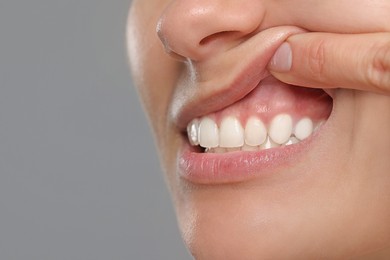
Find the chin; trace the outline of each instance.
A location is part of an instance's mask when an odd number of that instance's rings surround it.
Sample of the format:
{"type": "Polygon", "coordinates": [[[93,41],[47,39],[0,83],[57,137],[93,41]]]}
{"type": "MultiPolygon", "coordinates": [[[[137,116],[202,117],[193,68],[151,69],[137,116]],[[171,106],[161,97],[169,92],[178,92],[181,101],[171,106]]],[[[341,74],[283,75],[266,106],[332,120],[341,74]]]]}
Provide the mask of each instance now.
{"type": "MultiPolygon", "coordinates": [[[[357,94],[350,91],[340,90],[327,93],[321,90],[314,91],[286,85],[268,77],[244,98],[252,99],[257,94],[267,95],[267,88],[272,87],[274,93],[288,91],[278,96],[296,100],[294,106],[286,101],[278,106],[277,110],[265,109],[257,111],[266,111],[267,115],[259,114],[267,132],[266,142],[272,141],[272,145],[261,144],[254,148],[246,147],[246,125],[242,123],[244,145],[240,147],[221,147],[218,139],[218,147],[211,148],[202,142],[202,123],[205,118],[216,125],[220,136],[224,121],[237,111],[243,112],[234,115],[240,123],[248,119],[247,113],[254,110],[242,98],[225,109],[199,116],[189,121],[187,126],[174,135],[175,147],[172,152],[169,178],[176,207],[180,227],[184,240],[195,259],[302,259],[323,258],[340,259],[370,256],[387,247],[390,240],[390,210],[378,196],[382,196],[370,187],[381,183],[389,188],[389,177],[381,182],[388,163],[377,169],[364,162],[351,162],[351,154],[346,153],[355,145],[353,135],[346,138],[345,129],[353,129],[358,117],[356,107],[365,103],[368,97],[357,98],[357,94]],[[271,139],[269,133],[276,118],[282,114],[291,115],[292,129],[288,138],[281,144],[271,139]],[[292,143],[286,143],[300,135],[294,133],[301,118],[309,118],[312,122],[308,136],[292,143]],[[370,171],[373,182],[367,182],[367,175],[370,171]],[[306,97],[303,102],[299,97],[306,97]]],[[[235,135],[229,133],[231,142],[235,135]]],[[[383,161],[383,157],[378,156],[378,162],[383,161]]],[[[235,128],[228,124],[227,130],[235,128]]],[[[361,124],[370,125],[367,121],[361,124]]]]}

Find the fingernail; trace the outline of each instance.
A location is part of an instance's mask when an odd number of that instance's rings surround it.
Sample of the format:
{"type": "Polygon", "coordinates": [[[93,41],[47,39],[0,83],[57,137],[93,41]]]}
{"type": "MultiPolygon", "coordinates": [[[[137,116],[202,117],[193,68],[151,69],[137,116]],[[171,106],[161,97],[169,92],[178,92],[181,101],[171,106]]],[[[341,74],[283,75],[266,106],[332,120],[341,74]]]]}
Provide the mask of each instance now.
{"type": "Polygon", "coordinates": [[[286,42],[284,42],[277,50],[271,60],[269,64],[269,68],[271,71],[280,72],[286,72],[290,70],[292,65],[292,52],[290,44],[286,42]]]}

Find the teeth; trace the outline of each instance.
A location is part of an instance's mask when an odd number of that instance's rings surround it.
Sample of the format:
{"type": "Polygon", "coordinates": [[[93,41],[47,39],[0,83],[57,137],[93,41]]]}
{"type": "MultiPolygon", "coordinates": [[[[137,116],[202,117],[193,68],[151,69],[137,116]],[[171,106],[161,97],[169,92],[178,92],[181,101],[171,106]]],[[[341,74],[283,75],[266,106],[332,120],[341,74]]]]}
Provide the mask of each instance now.
{"type": "Polygon", "coordinates": [[[244,131],[240,123],[237,118],[233,117],[227,117],[222,120],[220,127],[220,130],[219,135],[220,133],[219,145],[220,147],[231,148],[242,147],[244,144],[244,131]]]}
{"type": "Polygon", "coordinates": [[[289,145],[295,144],[300,142],[300,140],[295,137],[290,137],[289,139],[284,145],[288,146],[289,145]]]}
{"type": "Polygon", "coordinates": [[[275,117],[272,121],[269,128],[269,135],[274,142],[278,144],[282,144],[288,141],[292,133],[293,126],[293,122],[291,116],[287,114],[280,114],[275,117]]]}
{"type": "Polygon", "coordinates": [[[219,128],[215,121],[209,117],[204,117],[200,119],[194,119],[188,124],[187,131],[189,141],[191,145],[206,148],[204,152],[213,153],[225,153],[239,151],[258,151],[275,147],[293,145],[307,138],[326,121],[313,122],[310,118],[306,117],[300,119],[293,127],[293,120],[291,116],[284,113],[275,116],[269,124],[267,134],[267,128],[263,122],[257,117],[250,117],[247,121],[244,130],[239,120],[236,117],[230,116],[223,118],[219,128]]]}
{"type": "Polygon", "coordinates": [[[249,118],[249,119],[246,124],[245,131],[245,142],[247,145],[254,146],[258,146],[264,143],[267,137],[267,131],[265,126],[262,121],[254,117],[249,118]]]}
{"type": "Polygon", "coordinates": [[[224,148],[216,147],[218,148],[208,148],[207,147],[206,152],[213,153],[225,153],[228,151],[224,148]]]}
{"type": "Polygon", "coordinates": [[[276,143],[269,137],[267,137],[266,141],[259,147],[262,149],[268,149],[281,146],[280,144],[276,143]]]}
{"type": "Polygon", "coordinates": [[[297,123],[295,127],[294,134],[299,140],[303,140],[310,136],[312,134],[313,130],[313,123],[311,119],[309,118],[303,118],[297,123]]]}
{"type": "Polygon", "coordinates": [[[217,125],[213,120],[207,117],[205,117],[201,119],[199,126],[199,142],[200,146],[207,148],[213,148],[218,147],[219,143],[219,133],[217,125]]]}
{"type": "Polygon", "coordinates": [[[191,121],[187,127],[187,133],[190,143],[190,144],[194,146],[199,145],[198,131],[199,127],[199,120],[197,119],[195,119],[191,121]]]}
{"type": "Polygon", "coordinates": [[[242,148],[242,151],[258,151],[259,149],[259,147],[257,146],[252,146],[245,144],[244,145],[242,148]]]}

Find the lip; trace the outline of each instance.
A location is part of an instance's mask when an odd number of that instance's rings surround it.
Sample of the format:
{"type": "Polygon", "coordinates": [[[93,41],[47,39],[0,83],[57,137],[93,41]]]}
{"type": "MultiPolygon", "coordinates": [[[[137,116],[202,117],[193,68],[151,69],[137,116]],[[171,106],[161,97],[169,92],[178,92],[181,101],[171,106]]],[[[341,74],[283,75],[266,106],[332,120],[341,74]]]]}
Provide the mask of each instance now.
{"type": "Polygon", "coordinates": [[[265,78],[270,75],[266,67],[276,50],[285,39],[294,34],[302,33],[304,30],[291,26],[283,26],[268,29],[251,38],[233,50],[201,63],[194,64],[188,62],[187,72],[190,76],[183,79],[173,95],[172,103],[170,109],[170,117],[174,124],[183,132],[184,132],[188,123],[193,119],[220,110],[231,105],[244,97],[254,89],[265,78]],[[210,68],[219,68],[220,71],[228,71],[228,73],[224,73],[224,77],[212,75],[207,78],[210,68]],[[241,61],[238,63],[236,57],[240,57],[241,61]],[[223,64],[227,64],[225,69],[223,64]]]}

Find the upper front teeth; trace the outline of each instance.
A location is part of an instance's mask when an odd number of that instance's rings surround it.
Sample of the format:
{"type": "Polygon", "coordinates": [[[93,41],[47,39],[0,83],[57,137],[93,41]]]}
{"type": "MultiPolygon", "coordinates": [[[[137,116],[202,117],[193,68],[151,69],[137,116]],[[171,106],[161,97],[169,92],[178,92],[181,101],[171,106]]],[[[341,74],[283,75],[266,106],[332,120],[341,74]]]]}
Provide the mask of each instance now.
{"type": "Polygon", "coordinates": [[[269,129],[269,135],[273,141],[279,144],[282,144],[288,141],[292,133],[293,127],[293,122],[291,116],[287,114],[281,114],[274,117],[274,118],[271,122],[269,129]]]}
{"type": "Polygon", "coordinates": [[[194,146],[199,145],[205,148],[212,149],[216,152],[223,152],[233,150],[243,150],[248,151],[260,149],[268,149],[277,146],[294,144],[310,136],[313,132],[314,127],[311,119],[307,117],[303,118],[296,123],[294,128],[292,117],[288,114],[283,113],[275,116],[271,121],[267,129],[264,123],[257,117],[250,117],[247,121],[244,129],[239,121],[236,117],[230,116],[223,118],[219,127],[214,120],[209,117],[204,117],[200,119],[194,119],[188,124],[187,131],[190,144],[194,146]]]}
{"type": "Polygon", "coordinates": [[[222,120],[220,127],[219,146],[222,147],[229,148],[242,147],[244,144],[244,130],[241,124],[237,118],[233,117],[227,117],[222,120]]]}
{"type": "Polygon", "coordinates": [[[246,124],[245,131],[245,143],[250,146],[258,146],[262,144],[266,141],[267,135],[267,130],[263,122],[259,119],[255,117],[250,117],[252,118],[249,118],[246,124]]]}
{"type": "Polygon", "coordinates": [[[199,142],[200,146],[207,148],[214,148],[219,146],[219,131],[216,123],[211,119],[207,117],[205,117],[200,121],[199,128],[199,142]]]}

